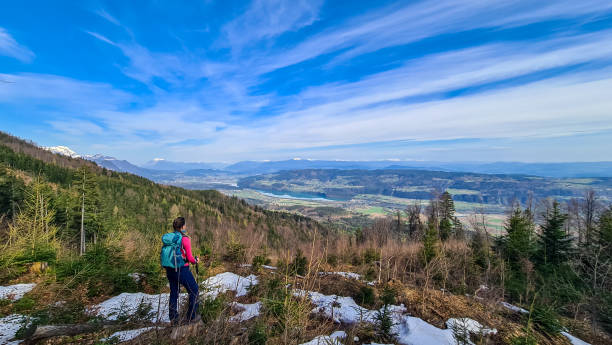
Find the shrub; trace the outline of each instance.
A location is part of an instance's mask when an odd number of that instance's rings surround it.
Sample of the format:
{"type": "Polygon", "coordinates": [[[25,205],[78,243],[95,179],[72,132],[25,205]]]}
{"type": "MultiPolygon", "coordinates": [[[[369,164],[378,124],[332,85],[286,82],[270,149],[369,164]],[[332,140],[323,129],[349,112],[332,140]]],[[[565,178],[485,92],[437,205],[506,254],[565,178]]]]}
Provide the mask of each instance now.
{"type": "Polygon", "coordinates": [[[381,300],[384,305],[390,305],[395,303],[396,299],[395,300],[396,290],[390,286],[385,286],[381,295],[381,300]]]}
{"type": "Polygon", "coordinates": [[[207,297],[200,302],[198,311],[200,314],[203,322],[206,324],[219,318],[225,307],[225,303],[226,303],[224,295],[220,295],[216,298],[207,297]]]}
{"type": "Polygon", "coordinates": [[[236,240],[230,240],[226,246],[226,251],[223,256],[223,260],[234,263],[244,262],[246,257],[245,251],[246,247],[242,244],[236,240]]]}
{"type": "Polygon", "coordinates": [[[362,255],[363,259],[363,263],[368,264],[380,260],[380,255],[378,251],[374,248],[367,248],[362,255]]]}
{"type": "Polygon", "coordinates": [[[36,304],[36,301],[28,297],[23,297],[14,303],[13,306],[15,311],[20,313],[26,311],[32,310],[36,304]]]}
{"type": "Polygon", "coordinates": [[[530,334],[529,334],[521,336],[517,336],[511,339],[511,344],[514,345],[536,345],[538,344],[536,339],[530,334]]]}
{"type": "Polygon", "coordinates": [[[371,266],[370,265],[367,269],[365,274],[364,275],[364,279],[368,280],[369,281],[375,280],[377,276],[377,271],[375,267],[371,266]]]}
{"type": "Polygon", "coordinates": [[[269,265],[271,262],[271,260],[264,255],[258,255],[254,257],[252,261],[252,266],[253,270],[257,270],[263,265],[269,265]]]}
{"type": "Polygon", "coordinates": [[[289,265],[289,273],[292,275],[305,275],[307,271],[308,263],[308,262],[307,258],[303,255],[301,250],[299,249],[298,249],[293,260],[289,265]]]}
{"type": "Polygon", "coordinates": [[[557,317],[557,315],[553,308],[549,306],[535,306],[532,311],[531,318],[535,327],[541,331],[553,335],[559,333],[563,328],[557,317]]]}
{"type": "Polygon", "coordinates": [[[266,324],[262,322],[257,322],[254,326],[250,331],[248,338],[248,345],[265,345],[267,341],[267,328],[266,324]]]}
{"type": "Polygon", "coordinates": [[[392,332],[392,328],[394,324],[392,318],[392,314],[387,305],[385,304],[381,309],[376,312],[375,316],[376,324],[375,322],[377,336],[382,340],[386,342],[391,342],[395,339],[396,334],[392,332]]]}
{"type": "Polygon", "coordinates": [[[327,256],[327,260],[326,260],[328,264],[334,267],[337,266],[339,259],[337,255],[332,255],[334,254],[327,256]]]}
{"type": "Polygon", "coordinates": [[[88,296],[95,296],[103,294],[110,294],[124,292],[133,292],[138,289],[138,285],[132,278],[128,276],[131,270],[128,264],[120,254],[119,247],[107,246],[103,243],[99,243],[90,247],[88,251],[81,257],[69,257],[58,261],[56,269],[56,273],[58,280],[67,282],[70,288],[82,283],[86,283],[88,296]]]}
{"type": "Polygon", "coordinates": [[[359,302],[361,305],[366,306],[373,306],[375,302],[375,296],[374,291],[371,287],[367,286],[362,286],[357,293],[353,296],[355,300],[359,302]]]}
{"type": "Polygon", "coordinates": [[[78,298],[74,298],[62,303],[56,303],[49,305],[45,308],[34,313],[32,316],[39,320],[39,324],[69,324],[80,323],[90,318],[92,316],[86,312],[86,305],[78,298]]]}

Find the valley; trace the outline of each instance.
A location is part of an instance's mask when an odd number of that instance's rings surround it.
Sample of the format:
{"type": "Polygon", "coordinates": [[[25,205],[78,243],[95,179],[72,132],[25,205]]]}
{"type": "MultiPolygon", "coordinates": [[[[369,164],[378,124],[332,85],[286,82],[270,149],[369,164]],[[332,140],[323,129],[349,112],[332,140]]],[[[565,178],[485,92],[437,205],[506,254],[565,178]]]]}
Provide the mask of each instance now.
{"type": "Polygon", "coordinates": [[[552,198],[563,201],[581,197],[589,190],[595,191],[603,201],[612,200],[612,178],[606,177],[580,178],[557,178],[523,175],[470,173],[403,169],[383,169],[377,170],[355,169],[303,169],[253,175],[214,170],[189,171],[154,177],[157,182],[193,189],[216,189],[227,195],[242,198],[251,204],[270,209],[296,213],[323,221],[333,222],[349,228],[357,228],[371,223],[374,219],[402,212],[410,205],[417,203],[424,205],[434,196],[447,191],[453,196],[458,217],[466,226],[470,225],[469,217],[476,213],[487,215],[488,226],[497,234],[501,233],[507,209],[516,201],[522,204],[535,203],[552,198]]]}

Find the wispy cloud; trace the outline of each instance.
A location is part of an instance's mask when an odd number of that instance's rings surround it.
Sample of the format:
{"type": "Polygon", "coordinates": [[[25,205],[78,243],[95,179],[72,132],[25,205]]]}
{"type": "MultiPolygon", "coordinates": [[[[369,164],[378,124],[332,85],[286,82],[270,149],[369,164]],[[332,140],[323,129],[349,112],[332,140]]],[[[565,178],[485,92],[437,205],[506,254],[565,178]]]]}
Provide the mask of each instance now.
{"type": "Polygon", "coordinates": [[[240,50],[244,45],[255,44],[258,40],[274,38],[288,31],[295,31],[311,24],[317,20],[318,13],[323,1],[321,0],[297,0],[293,1],[275,0],[254,0],[251,4],[247,11],[223,27],[225,41],[218,42],[222,45],[228,45],[234,49],[240,50]]]}
{"type": "Polygon", "coordinates": [[[609,13],[612,9],[612,5],[609,1],[593,0],[578,3],[571,0],[562,0],[553,2],[513,1],[487,1],[475,0],[458,2],[452,0],[422,1],[404,6],[393,5],[378,11],[352,19],[342,26],[325,31],[306,40],[273,59],[263,59],[264,71],[270,71],[309,60],[321,55],[342,51],[335,61],[338,62],[362,54],[373,52],[384,48],[406,44],[444,33],[454,33],[481,28],[501,28],[551,20],[578,17],[582,15],[609,13]]]}
{"type": "Polygon", "coordinates": [[[29,63],[34,59],[35,55],[31,50],[24,46],[19,44],[6,30],[0,27],[0,55],[12,57],[19,60],[23,62],[29,63]]]}
{"type": "Polygon", "coordinates": [[[409,142],[440,143],[421,148],[428,152],[455,152],[455,144],[477,153],[480,141],[497,142],[496,150],[510,150],[512,140],[544,140],[612,131],[612,102],[607,92],[612,86],[612,31],[601,27],[585,31],[580,24],[612,15],[612,3],[596,0],[543,2],[511,0],[494,2],[475,0],[459,2],[450,0],[403,2],[327,22],[322,1],[253,0],[236,18],[226,18],[205,34],[189,31],[190,39],[208,39],[195,48],[183,43],[179,30],[168,35],[173,42],[155,45],[161,38],[131,33],[127,16],[120,22],[106,10],[93,11],[122,30],[104,25],[83,30],[116,56],[113,66],[118,78],[108,82],[90,82],[53,75],[30,73],[5,73],[0,78],[15,82],[11,88],[0,86],[0,103],[33,108],[48,116],[46,122],[60,137],[91,142],[90,146],[124,154],[123,158],[145,159],[148,152],[184,160],[274,159],[295,156],[295,152],[316,154],[320,158],[342,158],[362,154],[364,159],[406,157],[403,150],[409,142]],[[458,37],[469,30],[488,33],[490,40],[466,39],[466,43],[405,54],[406,45],[426,39],[458,37]],[[525,25],[536,24],[554,27],[559,21],[570,24],[535,37],[524,37],[525,25]],[[509,32],[522,26],[522,36],[496,39],[495,34],[509,32]]]}
{"type": "Polygon", "coordinates": [[[105,10],[103,9],[99,9],[95,11],[96,14],[102,18],[115,25],[119,26],[121,25],[119,21],[113,16],[105,10]]]}
{"type": "Polygon", "coordinates": [[[24,73],[22,74],[0,74],[0,78],[11,83],[6,85],[0,85],[0,103],[9,104],[19,104],[30,107],[39,105],[44,108],[52,106],[57,109],[61,109],[67,112],[72,112],[65,115],[82,115],[83,111],[107,109],[117,109],[135,100],[134,95],[115,89],[111,84],[103,83],[87,82],[54,75],[24,73]]]}
{"type": "Polygon", "coordinates": [[[116,46],[117,44],[106,37],[96,32],[85,30],[86,33],[103,42],[111,45],[116,46]]]}

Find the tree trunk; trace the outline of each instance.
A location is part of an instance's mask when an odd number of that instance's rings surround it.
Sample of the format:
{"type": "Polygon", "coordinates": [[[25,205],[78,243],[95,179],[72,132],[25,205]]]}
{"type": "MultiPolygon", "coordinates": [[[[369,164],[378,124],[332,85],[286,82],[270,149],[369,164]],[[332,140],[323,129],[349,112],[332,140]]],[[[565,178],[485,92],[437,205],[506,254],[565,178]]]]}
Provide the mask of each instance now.
{"type": "Polygon", "coordinates": [[[84,202],[85,196],[84,191],[83,189],[82,200],[81,218],[80,237],[80,255],[82,256],[85,252],[85,241],[84,222],[84,202]]]}
{"type": "Polygon", "coordinates": [[[72,336],[85,333],[92,333],[104,328],[116,327],[116,325],[105,325],[97,323],[89,323],[85,324],[76,324],[38,326],[32,335],[26,339],[26,344],[34,344],[41,340],[53,337],[62,336],[72,336]]]}

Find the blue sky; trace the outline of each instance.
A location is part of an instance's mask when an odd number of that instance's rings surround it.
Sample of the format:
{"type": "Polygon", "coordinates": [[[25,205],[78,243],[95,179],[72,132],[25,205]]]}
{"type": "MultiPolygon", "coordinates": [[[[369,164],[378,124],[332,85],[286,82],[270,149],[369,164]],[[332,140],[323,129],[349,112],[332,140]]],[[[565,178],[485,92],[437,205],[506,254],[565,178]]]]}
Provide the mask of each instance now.
{"type": "Polygon", "coordinates": [[[477,1],[382,1],[304,0],[200,1],[7,1],[0,3],[0,129],[46,146],[66,145],[83,154],[101,153],[140,163],[159,157],[182,161],[206,161],[273,160],[293,158],[369,160],[378,159],[464,161],[612,161],[612,1],[477,1]]]}

